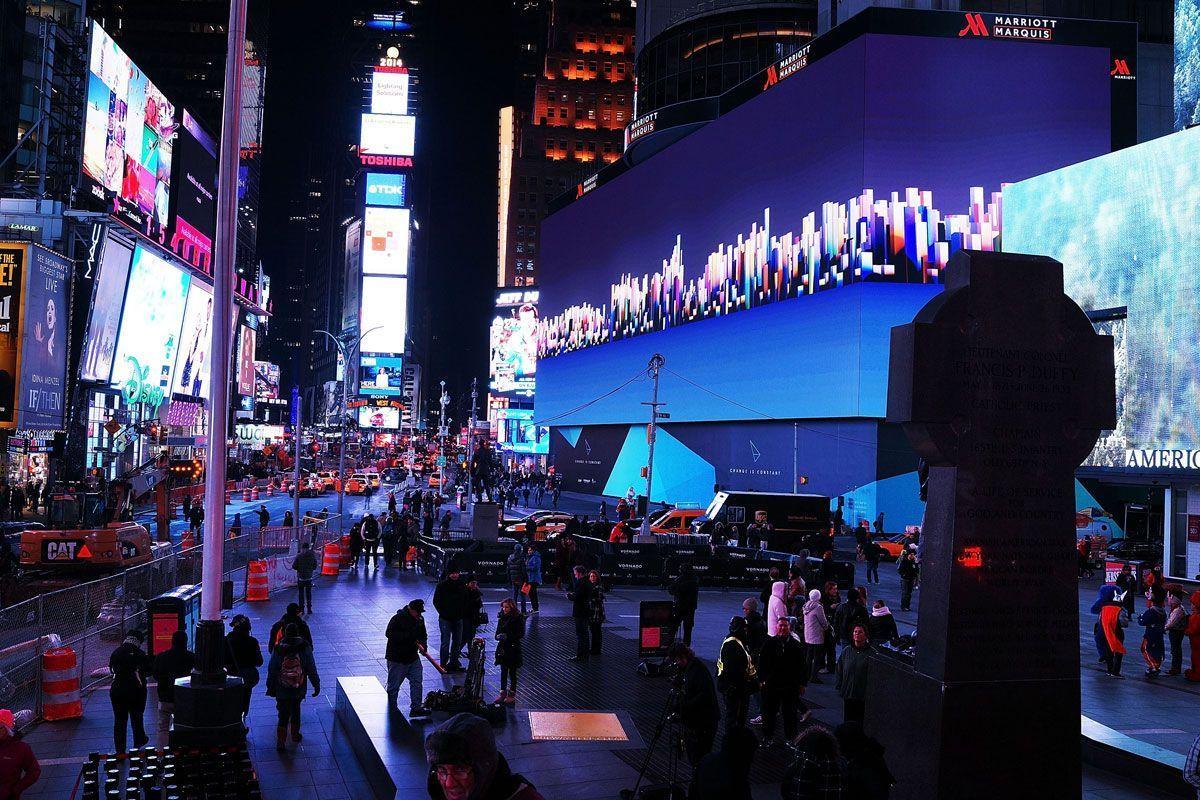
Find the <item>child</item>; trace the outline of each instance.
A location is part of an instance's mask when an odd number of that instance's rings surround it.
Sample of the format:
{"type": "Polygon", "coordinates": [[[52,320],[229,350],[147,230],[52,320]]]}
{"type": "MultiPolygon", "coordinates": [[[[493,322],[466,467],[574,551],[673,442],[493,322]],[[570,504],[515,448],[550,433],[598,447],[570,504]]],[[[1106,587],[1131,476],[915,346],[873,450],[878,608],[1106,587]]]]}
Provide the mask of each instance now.
{"type": "Polygon", "coordinates": [[[404,562],[404,569],[416,571],[417,569],[417,564],[420,553],[418,549],[415,545],[410,545],[405,555],[404,562]]]}
{"type": "Polygon", "coordinates": [[[1141,651],[1147,666],[1146,677],[1151,678],[1158,677],[1164,657],[1164,632],[1166,620],[1166,615],[1163,609],[1163,595],[1152,594],[1148,604],[1148,608],[1140,615],[1138,620],[1144,629],[1141,651]]]}

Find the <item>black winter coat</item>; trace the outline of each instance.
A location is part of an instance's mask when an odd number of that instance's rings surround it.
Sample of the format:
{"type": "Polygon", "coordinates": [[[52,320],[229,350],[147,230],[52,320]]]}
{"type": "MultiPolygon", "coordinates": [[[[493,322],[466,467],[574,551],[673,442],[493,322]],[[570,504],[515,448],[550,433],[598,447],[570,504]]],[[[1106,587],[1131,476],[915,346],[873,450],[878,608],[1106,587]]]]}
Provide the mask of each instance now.
{"type": "Polygon", "coordinates": [[[803,645],[790,635],[785,637],[775,636],[769,637],[764,644],[757,664],[758,674],[763,683],[765,689],[783,692],[794,692],[802,686],[806,686],[809,678],[808,660],[803,645]]]}
{"type": "Polygon", "coordinates": [[[465,618],[469,610],[469,596],[466,584],[461,578],[457,580],[446,578],[437,584],[432,602],[440,617],[448,621],[457,621],[465,618]]]}
{"type": "Polygon", "coordinates": [[[519,612],[510,614],[500,614],[497,619],[495,664],[515,668],[522,666],[523,662],[521,641],[525,631],[524,619],[519,612]]]}
{"type": "Polygon", "coordinates": [[[683,673],[679,707],[680,719],[684,726],[696,730],[715,730],[718,724],[719,710],[717,695],[713,679],[706,666],[698,659],[693,658],[686,666],[683,673]]]}
{"type": "Polygon", "coordinates": [[[399,610],[389,621],[386,631],[387,643],[384,657],[388,661],[410,664],[418,658],[417,642],[423,646],[427,645],[428,637],[423,617],[413,617],[407,607],[399,610]]]}

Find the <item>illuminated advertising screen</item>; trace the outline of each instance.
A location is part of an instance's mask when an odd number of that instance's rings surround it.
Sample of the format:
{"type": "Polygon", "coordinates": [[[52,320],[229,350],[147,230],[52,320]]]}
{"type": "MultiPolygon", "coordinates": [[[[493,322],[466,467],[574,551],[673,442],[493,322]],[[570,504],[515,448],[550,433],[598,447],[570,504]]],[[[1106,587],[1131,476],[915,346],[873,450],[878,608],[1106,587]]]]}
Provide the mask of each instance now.
{"type": "Polygon", "coordinates": [[[409,114],[409,74],[405,67],[387,67],[381,66],[375,68],[372,76],[371,99],[371,110],[373,114],[405,115],[409,114]]]}
{"type": "Polygon", "coordinates": [[[402,173],[373,173],[366,173],[365,201],[367,206],[385,206],[399,208],[406,205],[406,188],[407,176],[402,173]]]}
{"type": "MultiPolygon", "coordinates": [[[[578,197],[542,221],[536,401],[540,418],[558,418],[556,425],[611,424],[644,420],[648,389],[641,376],[655,352],[666,358],[662,384],[673,420],[693,422],[765,419],[884,417],[890,326],[906,323],[939,288],[943,267],[958,248],[999,248],[1001,186],[1111,151],[1116,123],[1134,112],[1114,104],[1127,85],[1112,78],[1112,45],[1070,42],[1071,26],[1059,25],[1050,41],[1019,41],[996,36],[960,36],[963,14],[872,9],[879,30],[932,25],[937,35],[836,31],[813,42],[807,60],[791,61],[734,91],[753,94],[739,102],[722,100],[723,115],[641,163],[576,189],[578,197]],[[838,387],[838,391],[796,391],[796,386],[838,387]]],[[[1106,25],[1124,37],[1134,43],[1132,27],[1106,25]]]]}
{"type": "Polygon", "coordinates": [[[357,327],[359,316],[361,281],[362,238],[363,226],[361,221],[356,220],[349,225],[346,230],[344,248],[344,287],[341,325],[343,330],[349,330],[357,327]]]}
{"type": "Polygon", "coordinates": [[[1200,449],[1195,413],[1200,404],[1200,322],[1194,299],[1200,296],[1200,275],[1188,266],[1200,260],[1200,241],[1196,234],[1196,209],[1200,208],[1200,128],[1194,128],[1014,184],[1005,190],[1004,250],[1050,256],[1064,263],[1064,290],[1087,311],[1126,307],[1125,324],[1113,331],[1117,355],[1117,429],[1103,437],[1087,463],[1095,466],[1172,467],[1181,465],[1156,461],[1200,449]]]}
{"type": "Polygon", "coordinates": [[[415,146],[415,117],[385,114],[364,113],[361,118],[360,151],[362,155],[385,156],[413,156],[415,146]]]}
{"type": "Polygon", "coordinates": [[[1174,82],[1175,126],[1178,131],[1190,125],[1200,124],[1200,0],[1176,0],[1174,19],[1175,24],[1174,47],[1174,82]]]}
{"type": "Polygon", "coordinates": [[[495,314],[490,327],[489,388],[494,393],[532,396],[535,388],[537,357],[536,343],[538,318],[537,313],[538,290],[505,290],[497,293],[495,314]]]}
{"type": "Polygon", "coordinates": [[[362,299],[360,311],[360,329],[364,335],[360,347],[360,352],[389,353],[404,353],[407,328],[407,279],[381,276],[364,276],[362,283],[362,299]]]}
{"type": "Polygon", "coordinates": [[[97,23],[93,23],[87,91],[82,166],[93,196],[106,210],[124,220],[140,232],[161,243],[166,241],[170,200],[173,139],[176,127],[174,106],[97,23]]]}
{"type": "Polygon", "coordinates": [[[548,426],[535,424],[533,409],[499,409],[496,415],[498,427],[497,436],[497,443],[500,449],[523,454],[547,454],[549,450],[550,431],[548,426]]]}
{"type": "Polygon", "coordinates": [[[263,361],[254,361],[255,377],[255,400],[274,400],[279,399],[280,367],[274,363],[263,361]]]}
{"type": "Polygon", "coordinates": [[[385,430],[392,430],[400,428],[400,409],[392,407],[363,407],[358,409],[358,417],[359,427],[364,429],[385,430]]]}
{"type": "Polygon", "coordinates": [[[193,280],[190,286],[183,316],[179,351],[175,365],[172,392],[195,397],[208,398],[210,391],[209,376],[211,360],[211,325],[213,317],[213,295],[211,289],[197,281],[193,280]]]}
{"type": "Polygon", "coordinates": [[[68,303],[67,293],[69,277],[73,268],[72,262],[57,253],[31,245],[28,251],[25,273],[23,330],[18,401],[18,425],[22,430],[43,431],[63,430],[64,422],[67,347],[68,303]]]}
{"type": "Polygon", "coordinates": [[[172,218],[170,248],[187,262],[207,273],[212,273],[212,256],[216,225],[216,186],[217,168],[216,143],[190,114],[184,110],[174,149],[174,156],[177,166],[173,200],[175,208],[172,218]]]}
{"type": "Polygon", "coordinates": [[[134,252],[111,378],[112,383],[123,391],[130,401],[156,406],[169,396],[172,385],[173,371],[179,348],[179,338],[185,305],[191,280],[189,275],[147,249],[138,245],[134,252]]]}
{"type": "Polygon", "coordinates": [[[82,380],[106,383],[110,380],[127,281],[134,248],[109,234],[104,243],[95,280],[87,337],[82,356],[80,369],[82,380]]]}
{"type": "Polygon", "coordinates": [[[407,276],[408,270],[410,235],[410,213],[408,209],[367,207],[364,211],[362,262],[363,275],[382,275],[407,276]]]}
{"type": "Polygon", "coordinates": [[[21,340],[22,286],[28,251],[28,245],[13,243],[0,243],[0,427],[10,428],[15,427],[17,398],[18,352],[21,340]]]}
{"type": "Polygon", "coordinates": [[[256,331],[248,326],[243,325],[240,329],[238,352],[237,391],[244,396],[253,397],[255,388],[255,347],[256,331]]]}
{"type": "Polygon", "coordinates": [[[400,397],[403,393],[403,360],[401,356],[369,353],[363,353],[360,358],[359,387],[359,395],[394,397],[400,397]]]}

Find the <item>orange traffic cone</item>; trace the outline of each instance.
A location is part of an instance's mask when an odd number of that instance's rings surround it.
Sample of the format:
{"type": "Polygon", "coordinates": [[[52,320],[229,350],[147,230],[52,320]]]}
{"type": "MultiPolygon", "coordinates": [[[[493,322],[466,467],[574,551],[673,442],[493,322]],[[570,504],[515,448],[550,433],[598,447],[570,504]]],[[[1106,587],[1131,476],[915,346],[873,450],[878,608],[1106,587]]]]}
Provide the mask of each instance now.
{"type": "Polygon", "coordinates": [[[324,554],[321,574],[324,576],[331,576],[335,577],[339,574],[341,549],[337,543],[331,542],[324,545],[324,554]]]}
{"type": "Polygon", "coordinates": [[[246,601],[269,601],[269,586],[267,574],[267,562],[263,560],[250,560],[247,567],[246,601]]]}

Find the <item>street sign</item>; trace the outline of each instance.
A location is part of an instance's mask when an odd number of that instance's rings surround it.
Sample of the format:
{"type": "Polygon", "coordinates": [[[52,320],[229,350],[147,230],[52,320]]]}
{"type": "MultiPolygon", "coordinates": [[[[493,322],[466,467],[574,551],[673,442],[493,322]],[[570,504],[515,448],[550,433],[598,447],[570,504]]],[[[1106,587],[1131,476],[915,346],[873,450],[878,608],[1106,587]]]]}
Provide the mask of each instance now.
{"type": "Polygon", "coordinates": [[[671,416],[669,412],[661,412],[661,411],[656,414],[657,418],[661,420],[666,419],[670,419],[671,416]]]}
{"type": "Polygon", "coordinates": [[[445,467],[447,464],[447,460],[445,456],[439,455],[436,459],[436,466],[441,467],[445,467]]]}
{"type": "Polygon", "coordinates": [[[115,436],[117,432],[121,429],[121,424],[114,419],[109,419],[103,426],[110,436],[115,436]]]}

